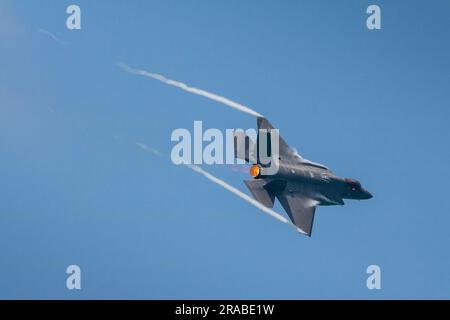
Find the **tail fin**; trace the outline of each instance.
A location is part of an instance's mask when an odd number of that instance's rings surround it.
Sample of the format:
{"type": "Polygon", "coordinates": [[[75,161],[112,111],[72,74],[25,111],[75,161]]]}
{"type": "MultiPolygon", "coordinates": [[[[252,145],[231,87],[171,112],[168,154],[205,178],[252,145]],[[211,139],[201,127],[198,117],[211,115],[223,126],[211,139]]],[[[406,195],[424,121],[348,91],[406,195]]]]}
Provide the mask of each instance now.
{"type": "Polygon", "coordinates": [[[250,163],[256,163],[256,146],[254,141],[247,135],[241,131],[236,131],[234,134],[234,152],[235,158],[244,160],[250,163]]]}

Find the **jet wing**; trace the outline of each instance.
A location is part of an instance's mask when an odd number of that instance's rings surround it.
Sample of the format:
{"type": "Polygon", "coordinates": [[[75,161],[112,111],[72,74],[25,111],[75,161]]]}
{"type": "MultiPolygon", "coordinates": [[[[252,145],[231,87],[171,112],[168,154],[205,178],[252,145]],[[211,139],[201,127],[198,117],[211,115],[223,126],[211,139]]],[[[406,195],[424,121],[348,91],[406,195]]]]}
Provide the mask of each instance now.
{"type": "Polygon", "coordinates": [[[304,195],[296,193],[291,193],[286,191],[277,196],[277,197],[283,207],[288,214],[293,223],[302,231],[309,236],[311,236],[312,229],[317,202],[314,200],[304,195]]]}
{"type": "MultiPolygon", "coordinates": [[[[290,162],[303,163],[301,164],[317,167],[329,171],[328,167],[318,163],[313,162],[304,158],[298,154],[295,150],[290,147],[280,135],[279,138],[279,155],[281,159],[290,162]]],[[[266,118],[262,117],[257,117],[257,124],[258,130],[263,129],[269,130],[275,128],[271,124],[266,118]]]]}

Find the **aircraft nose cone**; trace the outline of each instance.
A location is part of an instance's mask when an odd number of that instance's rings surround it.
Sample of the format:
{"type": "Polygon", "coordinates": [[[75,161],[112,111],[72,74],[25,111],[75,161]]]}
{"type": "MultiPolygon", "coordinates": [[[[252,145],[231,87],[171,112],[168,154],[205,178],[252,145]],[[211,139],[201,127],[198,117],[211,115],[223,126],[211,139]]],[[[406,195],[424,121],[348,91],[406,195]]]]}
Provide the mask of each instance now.
{"type": "Polygon", "coordinates": [[[365,193],[366,199],[370,199],[374,197],[373,196],[369,191],[368,193],[367,189],[365,193]]]}

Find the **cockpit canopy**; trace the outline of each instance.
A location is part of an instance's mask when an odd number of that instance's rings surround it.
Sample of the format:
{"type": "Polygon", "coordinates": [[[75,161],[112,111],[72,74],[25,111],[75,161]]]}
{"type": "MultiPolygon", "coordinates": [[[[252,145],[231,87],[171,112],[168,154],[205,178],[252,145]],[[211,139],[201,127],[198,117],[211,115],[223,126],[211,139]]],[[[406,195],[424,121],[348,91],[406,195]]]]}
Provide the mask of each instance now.
{"type": "Polygon", "coordinates": [[[360,182],[354,179],[346,178],[345,181],[351,189],[352,191],[361,190],[362,187],[361,186],[360,182]]]}

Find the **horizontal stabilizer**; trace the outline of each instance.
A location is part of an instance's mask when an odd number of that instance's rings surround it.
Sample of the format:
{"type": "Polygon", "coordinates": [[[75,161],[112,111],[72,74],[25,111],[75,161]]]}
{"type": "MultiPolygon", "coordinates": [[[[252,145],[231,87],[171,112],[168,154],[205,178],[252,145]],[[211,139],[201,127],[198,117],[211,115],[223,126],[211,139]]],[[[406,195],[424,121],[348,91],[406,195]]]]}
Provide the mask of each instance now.
{"type": "Polygon", "coordinates": [[[265,186],[265,182],[262,180],[244,180],[244,182],[256,200],[265,206],[269,208],[273,208],[274,204],[275,195],[274,194],[269,192],[264,186],[265,186]]]}

